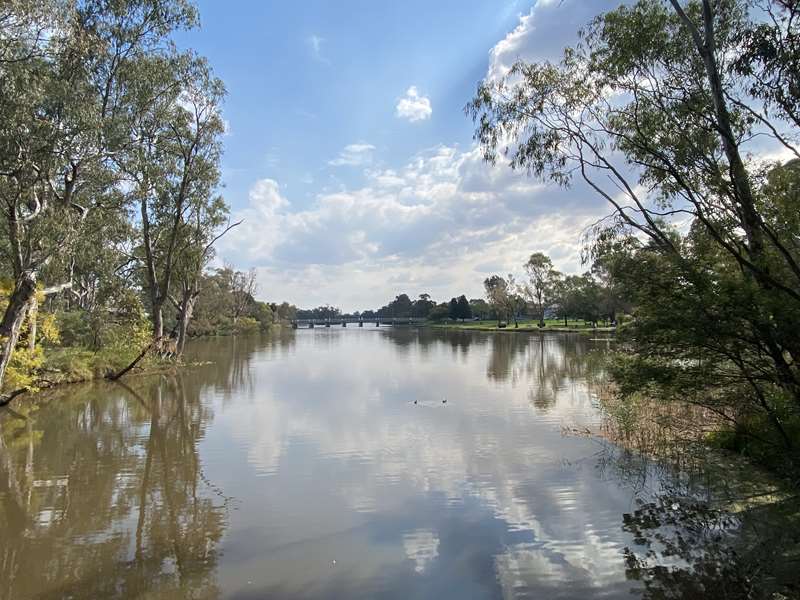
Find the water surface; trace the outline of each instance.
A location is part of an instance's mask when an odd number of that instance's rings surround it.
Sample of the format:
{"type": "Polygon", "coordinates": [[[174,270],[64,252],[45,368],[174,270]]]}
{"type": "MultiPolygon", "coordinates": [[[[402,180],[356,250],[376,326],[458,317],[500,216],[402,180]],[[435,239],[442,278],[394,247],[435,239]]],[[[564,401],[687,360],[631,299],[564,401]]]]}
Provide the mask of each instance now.
{"type": "Polygon", "coordinates": [[[279,335],[194,341],[189,358],[204,364],[169,375],[129,378],[125,385],[105,384],[68,387],[0,414],[0,598],[476,598],[631,598],[642,592],[623,556],[634,537],[622,516],[632,512],[641,487],[608,466],[608,446],[593,436],[565,434],[595,427],[600,418],[591,382],[598,374],[593,352],[605,350],[610,342],[578,336],[349,327],[295,331],[279,335]]]}

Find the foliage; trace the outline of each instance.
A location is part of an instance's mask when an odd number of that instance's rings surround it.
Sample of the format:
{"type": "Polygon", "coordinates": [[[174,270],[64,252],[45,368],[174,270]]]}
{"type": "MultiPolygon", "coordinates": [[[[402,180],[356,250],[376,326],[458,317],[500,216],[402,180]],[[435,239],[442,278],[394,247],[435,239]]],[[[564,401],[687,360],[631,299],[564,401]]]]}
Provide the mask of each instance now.
{"type": "Polygon", "coordinates": [[[545,313],[553,302],[557,282],[561,276],[553,267],[551,259],[543,253],[533,253],[524,266],[528,279],[522,286],[522,292],[526,299],[534,304],[539,316],[540,326],[544,327],[545,313]]]}
{"type": "Polygon", "coordinates": [[[517,63],[505,79],[483,81],[467,110],[476,120],[476,134],[487,160],[495,161],[503,151],[511,166],[568,187],[577,176],[611,206],[614,213],[594,229],[590,253],[607,294],[575,279],[564,283],[564,307],[571,296],[605,304],[614,319],[622,297],[631,303],[633,318],[621,331],[630,358],[613,372],[623,394],[644,393],[661,402],[689,402],[720,414],[738,435],[757,441],[760,456],[771,456],[769,463],[788,472],[798,469],[800,392],[800,252],[797,210],[798,162],[777,163],[763,158],[765,144],[800,159],[797,72],[800,6],[779,0],[695,0],[640,0],[597,17],[584,31],[579,46],[566,49],[559,63],[517,63]],[[583,287],[581,295],[568,292],[583,287]]]}
{"type": "Polygon", "coordinates": [[[449,317],[450,310],[449,309],[449,304],[442,303],[433,307],[428,313],[427,318],[432,321],[440,321],[445,319],[449,317]]]}
{"type": "Polygon", "coordinates": [[[457,300],[457,317],[463,320],[472,318],[472,309],[469,302],[465,296],[461,295],[457,300]]]}
{"type": "MultiPolygon", "coordinates": [[[[19,339],[6,371],[3,387],[9,390],[24,389],[36,389],[37,374],[44,364],[44,354],[41,346],[31,346],[29,339],[31,335],[31,321],[27,320],[21,327],[19,339]]],[[[60,341],[60,333],[52,314],[39,313],[37,320],[37,338],[46,343],[55,344],[60,341]]],[[[13,289],[13,283],[6,281],[0,281],[0,311],[5,310],[13,289]]],[[[42,293],[38,290],[37,295],[39,300],[43,299],[42,293]]]]}
{"type": "Polygon", "coordinates": [[[251,331],[255,329],[267,330],[281,321],[292,320],[295,308],[286,303],[280,305],[264,303],[255,299],[250,292],[241,288],[242,282],[253,281],[250,274],[239,272],[230,267],[224,267],[200,276],[198,284],[199,292],[189,332],[192,336],[213,335],[226,335],[251,331]]]}
{"type": "Polygon", "coordinates": [[[217,240],[232,228],[227,202],[219,195],[225,89],[204,58],[189,50],[180,52],[174,40],[175,32],[197,25],[197,11],[189,0],[17,0],[0,5],[0,276],[4,278],[0,324],[0,390],[29,387],[46,372],[69,372],[68,379],[120,368],[153,342],[162,343],[165,322],[176,331],[181,352],[200,296],[205,291],[198,333],[236,332],[268,327],[291,312],[286,304],[283,315],[255,299],[255,275],[228,268],[215,273],[206,273],[217,240]],[[60,329],[63,349],[54,351],[60,329]]]}

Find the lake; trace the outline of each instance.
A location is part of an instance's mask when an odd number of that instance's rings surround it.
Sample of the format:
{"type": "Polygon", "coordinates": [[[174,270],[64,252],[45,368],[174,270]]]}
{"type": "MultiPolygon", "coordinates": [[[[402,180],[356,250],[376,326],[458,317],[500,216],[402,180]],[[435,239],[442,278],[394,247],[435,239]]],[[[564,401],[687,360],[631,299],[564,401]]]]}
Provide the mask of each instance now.
{"type": "Polygon", "coordinates": [[[566,334],[479,333],[425,329],[352,326],[193,341],[188,358],[201,364],[170,375],[129,377],[124,383],[66,386],[37,400],[21,400],[0,416],[0,598],[455,598],[632,598],[645,592],[626,552],[641,536],[629,523],[631,513],[665,487],[648,473],[648,464],[583,431],[596,429],[602,419],[594,392],[601,355],[613,342],[566,334]]]}

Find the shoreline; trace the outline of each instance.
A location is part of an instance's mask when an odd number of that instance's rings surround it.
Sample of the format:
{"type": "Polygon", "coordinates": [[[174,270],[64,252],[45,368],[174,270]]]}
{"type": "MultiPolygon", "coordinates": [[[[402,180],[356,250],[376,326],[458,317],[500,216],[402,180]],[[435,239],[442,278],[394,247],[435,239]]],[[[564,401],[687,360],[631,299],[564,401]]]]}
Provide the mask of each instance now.
{"type": "MultiPolygon", "coordinates": [[[[605,327],[589,328],[554,326],[539,327],[526,325],[516,328],[512,327],[500,328],[495,324],[491,325],[472,322],[463,323],[424,323],[417,327],[441,330],[453,330],[489,333],[572,333],[585,334],[612,333],[616,332],[616,327],[605,327]]],[[[10,406],[13,401],[20,396],[33,395],[43,392],[61,388],[65,386],[103,381],[111,381],[106,373],[95,372],[92,376],[84,377],[74,377],[61,373],[64,377],[51,379],[44,377],[38,380],[30,387],[11,391],[0,395],[0,408],[10,406]]],[[[187,362],[179,362],[167,363],[160,362],[156,364],[142,368],[135,368],[127,375],[134,376],[145,376],[200,366],[205,363],[187,362]]],[[[229,337],[235,337],[239,335],[249,335],[256,332],[241,332],[237,333],[213,334],[197,336],[192,339],[203,339],[229,337]]],[[[284,325],[278,325],[271,328],[272,331],[285,329],[284,325]]],[[[44,372],[53,374],[52,369],[44,372]]],[[[262,331],[258,333],[269,333],[262,331]]]]}
{"type": "Polygon", "coordinates": [[[526,325],[522,325],[518,327],[511,325],[501,328],[496,325],[476,324],[467,322],[463,323],[433,323],[425,326],[437,329],[504,333],[509,332],[540,333],[554,332],[557,333],[578,333],[585,334],[608,333],[616,333],[618,327],[566,327],[553,325],[542,327],[526,325]]]}
{"type": "Polygon", "coordinates": [[[176,362],[174,363],[163,363],[139,369],[133,369],[127,373],[125,378],[114,380],[110,378],[105,374],[98,374],[88,377],[65,377],[61,379],[40,379],[31,386],[19,389],[0,395],[0,409],[10,406],[17,398],[25,396],[34,396],[38,394],[62,389],[68,386],[101,382],[114,383],[124,383],[124,380],[133,377],[152,376],[167,373],[175,373],[178,369],[195,368],[209,363],[197,362],[176,362]]]}

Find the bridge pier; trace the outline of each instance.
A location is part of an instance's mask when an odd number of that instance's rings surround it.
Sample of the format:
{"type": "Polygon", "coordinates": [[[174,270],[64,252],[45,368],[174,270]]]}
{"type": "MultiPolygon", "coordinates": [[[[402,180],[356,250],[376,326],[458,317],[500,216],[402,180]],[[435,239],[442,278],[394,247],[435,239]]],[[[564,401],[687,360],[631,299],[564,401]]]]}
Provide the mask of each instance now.
{"type": "Polygon", "coordinates": [[[314,323],[312,322],[310,322],[308,327],[310,328],[308,329],[313,329],[314,327],[314,323]]]}
{"type": "Polygon", "coordinates": [[[342,321],[342,327],[346,327],[347,326],[347,322],[346,321],[342,321]]]}
{"type": "Polygon", "coordinates": [[[359,321],[359,325],[358,326],[362,328],[363,328],[363,321],[359,321]]]}

